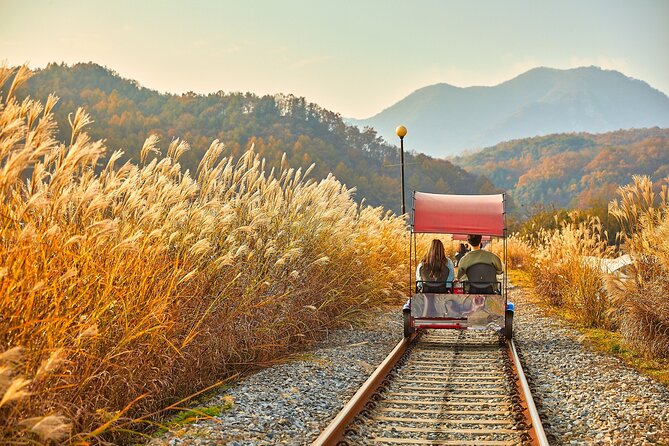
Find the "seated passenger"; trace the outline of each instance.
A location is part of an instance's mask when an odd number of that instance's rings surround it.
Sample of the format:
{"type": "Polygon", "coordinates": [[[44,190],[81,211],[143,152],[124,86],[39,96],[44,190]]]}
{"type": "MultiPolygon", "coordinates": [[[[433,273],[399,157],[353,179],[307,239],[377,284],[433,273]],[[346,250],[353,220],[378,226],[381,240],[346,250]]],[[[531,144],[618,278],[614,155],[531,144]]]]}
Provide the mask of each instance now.
{"type": "Polygon", "coordinates": [[[417,267],[416,272],[416,279],[417,287],[425,292],[446,292],[451,287],[454,276],[454,269],[452,261],[445,255],[444,246],[440,240],[434,238],[427,253],[417,267]]]}
{"type": "Polygon", "coordinates": [[[463,256],[458,263],[458,271],[457,276],[459,280],[464,281],[470,280],[467,277],[467,269],[476,264],[487,264],[493,266],[495,269],[496,274],[503,274],[503,266],[499,257],[493,253],[481,249],[481,245],[482,235],[469,235],[468,242],[472,248],[472,250],[463,256]]]}
{"type": "Polygon", "coordinates": [[[465,245],[464,243],[460,243],[460,247],[458,251],[455,255],[455,263],[456,267],[459,261],[463,256],[469,252],[469,250],[465,245]]]}

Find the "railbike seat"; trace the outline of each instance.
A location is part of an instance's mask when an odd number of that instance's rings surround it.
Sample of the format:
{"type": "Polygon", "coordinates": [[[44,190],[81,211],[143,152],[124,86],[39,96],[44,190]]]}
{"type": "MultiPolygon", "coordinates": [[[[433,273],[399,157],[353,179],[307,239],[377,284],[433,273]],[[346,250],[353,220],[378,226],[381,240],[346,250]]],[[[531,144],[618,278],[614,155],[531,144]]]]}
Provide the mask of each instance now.
{"type": "Polygon", "coordinates": [[[439,293],[437,294],[452,293],[452,285],[450,285],[450,282],[430,281],[416,281],[416,291],[424,293],[439,293]]]}
{"type": "Polygon", "coordinates": [[[466,273],[468,280],[464,282],[466,292],[473,294],[501,294],[501,283],[497,281],[496,271],[493,265],[480,263],[478,264],[473,264],[467,268],[466,273]]]}

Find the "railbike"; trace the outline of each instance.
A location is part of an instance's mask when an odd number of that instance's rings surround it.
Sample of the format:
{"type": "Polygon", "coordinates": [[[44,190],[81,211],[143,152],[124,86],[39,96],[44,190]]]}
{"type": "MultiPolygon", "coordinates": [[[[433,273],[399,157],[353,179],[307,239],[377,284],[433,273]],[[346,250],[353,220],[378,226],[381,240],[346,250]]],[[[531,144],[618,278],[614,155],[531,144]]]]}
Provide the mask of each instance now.
{"type": "Polygon", "coordinates": [[[413,193],[413,205],[410,242],[410,288],[414,283],[412,278],[417,266],[416,239],[418,234],[451,234],[454,240],[465,240],[468,235],[481,235],[485,241],[500,237],[503,242],[503,259],[504,270],[501,278],[497,277],[494,267],[483,264],[470,266],[467,270],[467,280],[461,282],[456,279],[452,282],[431,282],[416,280],[413,292],[403,311],[405,337],[411,336],[417,329],[463,329],[484,330],[489,329],[501,332],[509,340],[513,335],[514,304],[507,301],[507,258],[505,208],[505,194],[485,195],[457,195],[417,192],[413,193]]]}

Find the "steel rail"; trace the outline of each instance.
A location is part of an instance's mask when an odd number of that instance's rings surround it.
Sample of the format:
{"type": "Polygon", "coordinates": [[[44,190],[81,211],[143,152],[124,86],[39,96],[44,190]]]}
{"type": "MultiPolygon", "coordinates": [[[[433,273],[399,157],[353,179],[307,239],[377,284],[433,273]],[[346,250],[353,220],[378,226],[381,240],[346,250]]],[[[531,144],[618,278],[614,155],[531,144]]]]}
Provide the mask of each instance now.
{"type": "Polygon", "coordinates": [[[342,439],[346,427],[360,412],[368,400],[368,394],[376,389],[399,359],[400,359],[416,336],[415,332],[411,337],[402,339],[386,358],[365,382],[349,401],[326,428],[312,444],[312,446],[325,446],[334,445],[342,439]]]}
{"type": "Polygon", "coordinates": [[[508,341],[508,342],[512,355],[516,371],[522,390],[522,394],[526,396],[525,401],[530,416],[532,429],[529,431],[535,436],[534,440],[541,446],[550,446],[544,431],[539,414],[534,403],[531,392],[524,373],[517,353],[513,339],[508,341]]]}
{"type": "MultiPolygon", "coordinates": [[[[397,345],[359,389],[351,399],[312,444],[312,446],[329,446],[336,445],[343,441],[347,431],[347,427],[366,407],[366,403],[370,401],[370,397],[387,377],[388,374],[405,353],[416,336],[416,333],[409,338],[402,339],[397,345]]],[[[534,403],[528,383],[522,368],[514,342],[511,340],[506,342],[506,350],[511,358],[512,367],[517,379],[516,388],[520,387],[519,392],[521,407],[524,405],[523,411],[528,429],[529,440],[532,445],[549,446],[538,412],[534,403]]],[[[415,412],[427,412],[422,409],[415,412]]]]}

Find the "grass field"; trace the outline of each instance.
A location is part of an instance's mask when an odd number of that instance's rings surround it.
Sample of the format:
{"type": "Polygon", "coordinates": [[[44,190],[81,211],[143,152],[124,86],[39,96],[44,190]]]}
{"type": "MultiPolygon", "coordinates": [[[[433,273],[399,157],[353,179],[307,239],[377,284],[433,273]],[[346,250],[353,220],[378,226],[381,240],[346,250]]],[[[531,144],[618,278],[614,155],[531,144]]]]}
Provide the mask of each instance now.
{"type": "Polygon", "coordinates": [[[355,202],[351,191],[331,176],[321,181],[310,180],[307,173],[284,164],[269,167],[252,149],[239,159],[225,157],[225,147],[214,140],[196,172],[183,172],[178,159],[190,146],[179,139],[163,144],[150,135],[142,149],[142,160],[117,166],[118,151],[101,164],[106,150],[102,141],[92,141],[84,131],[91,118],[80,109],[70,115],[70,141],[56,141],[52,110],[58,100],[53,96],[44,104],[28,99],[19,104],[12,93],[29,74],[25,67],[15,70],[0,67],[0,85],[10,85],[0,98],[0,361],[0,443],[25,444],[56,442],[87,444],[128,439],[128,431],[150,428],[163,408],[178,408],[180,400],[241,372],[269,363],[367,308],[401,301],[408,265],[408,240],[404,219],[355,202]]]}

